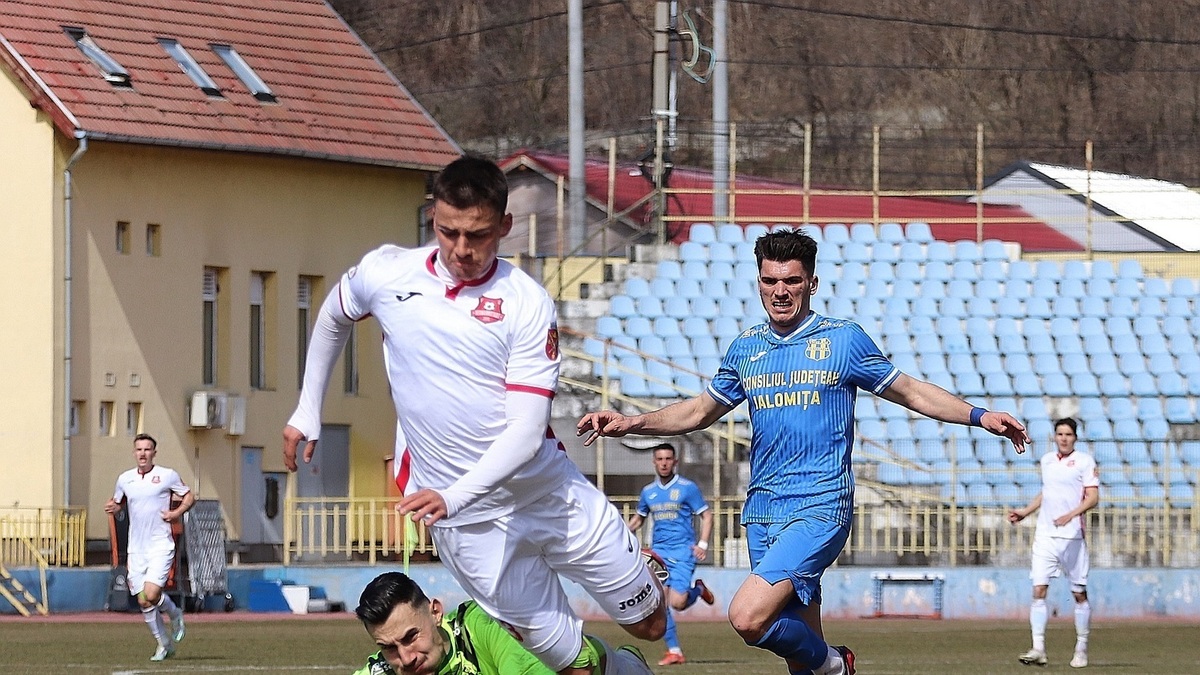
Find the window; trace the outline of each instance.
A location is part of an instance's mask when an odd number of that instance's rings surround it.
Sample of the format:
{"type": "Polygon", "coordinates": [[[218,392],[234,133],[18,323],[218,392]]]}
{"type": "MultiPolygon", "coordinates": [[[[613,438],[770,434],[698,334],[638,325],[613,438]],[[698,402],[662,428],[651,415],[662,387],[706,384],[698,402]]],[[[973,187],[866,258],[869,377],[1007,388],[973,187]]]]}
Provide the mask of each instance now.
{"type": "Polygon", "coordinates": [[[113,419],[114,405],[113,401],[101,401],[98,410],[98,434],[101,436],[112,436],[114,433],[113,419]]]}
{"type": "Polygon", "coordinates": [[[115,241],[116,251],[121,254],[128,254],[130,243],[130,223],[119,220],[116,224],[115,235],[115,241]]]}
{"type": "Polygon", "coordinates": [[[146,238],[145,243],[147,256],[156,257],[161,256],[161,227],[157,224],[147,224],[146,229],[146,238]]]}
{"type": "Polygon", "coordinates": [[[352,324],[350,328],[350,333],[343,353],[344,361],[344,393],[348,395],[357,395],[358,391],[358,380],[357,343],[357,324],[352,324]]]}
{"type": "Polygon", "coordinates": [[[80,400],[74,400],[71,404],[69,412],[68,427],[68,434],[71,436],[77,436],[80,432],[80,421],[83,417],[84,413],[84,402],[80,400]]]}
{"type": "Polygon", "coordinates": [[[125,432],[127,436],[133,437],[142,432],[142,412],[143,406],[141,402],[127,402],[125,432]]]}
{"type": "Polygon", "coordinates": [[[178,41],[166,38],[159,38],[158,41],[164,49],[177,63],[188,77],[206,94],[210,96],[221,96],[220,90],[211,78],[178,41]]]}
{"type": "Polygon", "coordinates": [[[100,70],[103,77],[115,86],[131,87],[130,75],[119,63],[98,46],[83,28],[73,27],[64,27],[64,31],[70,36],[83,54],[100,70]]]}
{"type": "Polygon", "coordinates": [[[234,48],[228,45],[214,44],[209,46],[227,65],[250,91],[257,100],[264,102],[276,102],[276,98],[267,85],[253,70],[249,65],[234,48]]]}
{"type": "Polygon", "coordinates": [[[265,275],[261,273],[253,273],[250,280],[249,363],[250,377],[250,386],[254,389],[266,389],[265,357],[266,353],[265,282],[265,275]]]}
{"type": "Polygon", "coordinates": [[[313,277],[301,276],[298,281],[297,298],[297,350],[298,354],[297,371],[297,379],[298,387],[303,384],[306,358],[310,339],[313,316],[312,305],[312,299],[319,282],[319,278],[313,277]]]}
{"type": "Polygon", "coordinates": [[[215,385],[217,372],[217,341],[218,333],[217,310],[217,302],[219,289],[218,282],[218,270],[214,268],[205,268],[204,272],[202,296],[203,300],[202,373],[202,381],[204,385],[215,385]]]}

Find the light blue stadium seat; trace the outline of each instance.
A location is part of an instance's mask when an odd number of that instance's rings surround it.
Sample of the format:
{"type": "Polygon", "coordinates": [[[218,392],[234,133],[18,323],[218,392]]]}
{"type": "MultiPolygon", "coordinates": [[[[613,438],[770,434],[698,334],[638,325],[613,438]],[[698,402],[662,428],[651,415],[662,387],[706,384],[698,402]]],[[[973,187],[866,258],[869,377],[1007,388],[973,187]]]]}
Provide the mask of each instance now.
{"type": "Polygon", "coordinates": [[[900,224],[895,222],[882,222],[878,232],[878,240],[884,243],[898,245],[905,243],[905,236],[902,228],[900,224]]]}
{"type": "Polygon", "coordinates": [[[1128,398],[1119,398],[1115,399],[1110,399],[1107,406],[1108,410],[1108,417],[1115,421],[1130,419],[1134,419],[1137,417],[1136,408],[1132,400],[1128,398]]]}
{"type": "Polygon", "coordinates": [[[735,251],[733,244],[718,241],[708,245],[709,260],[710,264],[715,263],[727,263],[731,266],[738,261],[738,256],[735,251]]]}
{"type": "Polygon", "coordinates": [[[990,300],[997,300],[1003,297],[1003,288],[1000,282],[994,279],[982,279],[975,283],[976,296],[990,300]]]}
{"type": "Polygon", "coordinates": [[[842,259],[846,262],[867,264],[872,260],[870,248],[860,242],[852,241],[843,245],[842,250],[842,259]]]}
{"type": "Polygon", "coordinates": [[[770,229],[767,225],[760,223],[751,223],[746,226],[743,233],[743,237],[744,241],[753,244],[763,235],[768,233],[770,229]]]}
{"type": "Polygon", "coordinates": [[[646,364],[647,372],[647,382],[651,396],[662,398],[676,397],[680,394],[673,388],[674,374],[670,365],[659,361],[647,360],[646,364]]]}
{"type": "Polygon", "coordinates": [[[1107,260],[1093,260],[1090,271],[1092,279],[1101,279],[1112,280],[1116,278],[1116,271],[1111,261],[1107,260]]]}
{"type": "Polygon", "coordinates": [[[1085,284],[1085,297],[1094,297],[1100,299],[1108,299],[1114,295],[1114,289],[1112,281],[1108,279],[1098,279],[1093,277],[1088,279],[1085,284]]]}
{"type": "Polygon", "coordinates": [[[1094,358],[1101,355],[1113,356],[1111,344],[1107,336],[1103,334],[1089,333],[1085,334],[1081,329],[1080,334],[1082,338],[1084,351],[1088,356],[1094,358]]]}
{"type": "Polygon", "coordinates": [[[1070,376],[1090,372],[1090,369],[1087,357],[1081,353],[1071,353],[1063,354],[1061,358],[1061,364],[1062,372],[1070,376]]]}
{"type": "Polygon", "coordinates": [[[973,261],[957,260],[951,264],[951,276],[952,280],[964,280],[968,282],[974,282],[979,276],[978,270],[976,265],[973,261]]]}
{"type": "Polygon", "coordinates": [[[644,376],[633,373],[622,373],[619,378],[620,386],[620,390],[623,395],[635,398],[642,398],[650,396],[651,392],[648,382],[644,376]]]}
{"type": "MultiPolygon", "coordinates": [[[[1143,437],[1141,425],[1135,418],[1115,420],[1113,426],[1113,437],[1119,441],[1141,441],[1143,437]]],[[[1123,457],[1125,452],[1123,448],[1123,457]]]]}
{"type": "MultiPolygon", "coordinates": [[[[1014,377],[1021,374],[1034,372],[1030,358],[1026,353],[1017,352],[1011,353],[1004,357],[1003,365],[1006,372],[1014,377]]],[[[1019,336],[1009,336],[1019,338],[1019,336]]]]}
{"type": "Polygon", "coordinates": [[[1187,385],[1183,377],[1176,372],[1171,372],[1158,375],[1156,381],[1158,391],[1164,396],[1183,396],[1188,394],[1188,390],[1187,385]]]}
{"type": "Polygon", "coordinates": [[[1042,375],[1042,388],[1045,394],[1052,397],[1062,397],[1074,395],[1066,375],[1062,373],[1047,373],[1042,375]]]}
{"type": "Polygon", "coordinates": [[[879,417],[877,409],[875,396],[860,395],[856,397],[854,409],[855,419],[859,421],[869,419],[878,419],[879,417]]]}
{"type": "Polygon", "coordinates": [[[1121,297],[1128,298],[1138,298],[1141,294],[1141,289],[1138,280],[1134,278],[1121,278],[1115,281],[1112,295],[1109,298],[1121,297]]]}
{"type": "Polygon", "coordinates": [[[1027,261],[1021,260],[1011,262],[1008,266],[1007,273],[1008,279],[1018,281],[1031,282],[1035,277],[1034,267],[1027,261]]]}
{"type": "Polygon", "coordinates": [[[1061,374],[1062,370],[1058,354],[1051,352],[1038,353],[1033,355],[1033,372],[1042,376],[1055,373],[1061,374]]]}
{"type": "Polygon", "coordinates": [[[1160,318],[1166,314],[1166,309],[1162,298],[1143,297],[1137,300],[1137,310],[1140,315],[1149,317],[1160,318]]]}
{"type": "Polygon", "coordinates": [[[1162,321],[1162,333],[1169,338],[1177,336],[1187,338],[1192,338],[1190,328],[1185,317],[1179,316],[1167,316],[1162,321]]]}
{"type": "Polygon", "coordinates": [[[903,468],[896,464],[889,462],[879,463],[876,474],[877,480],[882,483],[890,485],[908,485],[908,480],[907,475],[903,468]]]}
{"type": "Polygon", "coordinates": [[[689,300],[693,298],[702,297],[701,286],[702,278],[682,278],[675,280],[675,295],[681,298],[689,300]]]}
{"type": "Polygon", "coordinates": [[[1170,354],[1161,352],[1153,354],[1148,358],[1147,369],[1149,373],[1159,376],[1169,373],[1177,373],[1174,357],[1170,354]]]}
{"type": "MultiPolygon", "coordinates": [[[[929,418],[921,417],[913,421],[913,437],[919,439],[942,439],[941,423],[935,420],[929,418]]],[[[944,458],[944,452],[938,451],[944,458]]]]}
{"type": "Polygon", "coordinates": [[[996,260],[985,260],[979,267],[979,279],[1002,281],[1008,280],[1006,263],[996,260]]]}
{"type": "Polygon", "coordinates": [[[1169,352],[1165,338],[1159,333],[1152,333],[1141,337],[1139,341],[1142,351],[1147,357],[1151,357],[1157,354],[1165,354],[1169,352]]]}
{"type": "Polygon", "coordinates": [[[1099,297],[1087,296],[1078,301],[1078,315],[1085,318],[1104,318],[1108,316],[1108,310],[1107,301],[1103,298],[1099,297]]]}
{"type": "Polygon", "coordinates": [[[1087,296],[1084,284],[1081,279],[1062,279],[1058,285],[1059,297],[1064,297],[1076,300],[1082,299],[1087,296]]]}
{"type": "Polygon", "coordinates": [[[658,297],[652,296],[645,296],[635,300],[636,313],[652,320],[663,315],[664,311],[662,302],[658,297]]]}
{"type": "Polygon", "coordinates": [[[975,242],[970,240],[959,240],[954,243],[954,260],[965,261],[975,263],[980,262],[982,258],[979,245],[975,242]]]}
{"type": "Polygon", "coordinates": [[[1035,270],[1035,279],[1045,279],[1057,282],[1061,276],[1061,271],[1057,262],[1052,260],[1041,260],[1036,263],[1035,270]]]}
{"type": "Polygon", "coordinates": [[[617,295],[610,298],[609,314],[618,318],[624,319],[639,314],[634,299],[626,295],[617,295]]]}
{"type": "Polygon", "coordinates": [[[1142,372],[1135,372],[1128,375],[1130,386],[1130,394],[1136,396],[1147,396],[1160,395],[1155,377],[1147,372],[1142,372]]]}
{"type": "Polygon", "coordinates": [[[982,396],[987,394],[981,377],[976,372],[961,372],[954,376],[954,391],[961,396],[967,397],[976,396],[982,396]]]}
{"type": "Polygon", "coordinates": [[[1036,319],[1050,319],[1053,315],[1048,298],[1038,297],[1031,297],[1025,302],[1026,317],[1036,319]]]}
{"type": "Polygon", "coordinates": [[[928,223],[917,221],[912,221],[907,224],[905,231],[905,236],[908,241],[918,243],[929,243],[934,241],[931,229],[928,223]]]}
{"type": "Polygon", "coordinates": [[[677,295],[666,298],[664,302],[663,311],[664,316],[679,320],[688,318],[692,313],[690,299],[681,295],[677,295]]]}
{"type": "Polygon", "coordinates": [[[921,244],[911,242],[907,242],[900,245],[898,252],[899,261],[904,262],[924,263],[927,259],[925,250],[921,244]]]}
{"type": "Polygon", "coordinates": [[[877,242],[877,237],[874,225],[870,223],[862,222],[857,222],[850,225],[849,232],[850,241],[869,245],[877,242]]]}
{"type": "Polygon", "coordinates": [[[664,340],[664,351],[669,359],[677,362],[682,359],[692,358],[690,339],[680,334],[675,335],[667,336],[664,340]]]}
{"type": "Polygon", "coordinates": [[[1033,297],[1051,300],[1055,298],[1059,297],[1058,284],[1054,279],[1038,278],[1033,281],[1030,292],[1033,297]]]}
{"type": "Polygon", "coordinates": [[[675,386],[679,391],[674,395],[678,396],[681,393],[686,396],[695,396],[701,393],[704,389],[704,382],[698,375],[691,373],[676,371],[673,374],[673,382],[675,386]]]}
{"type": "MultiPolygon", "coordinates": [[[[1190,377],[1194,374],[1200,374],[1200,354],[1194,353],[1177,355],[1177,366],[1180,374],[1186,377],[1190,377]]],[[[1190,391],[1189,395],[1194,395],[1190,391]]]]}
{"type": "Polygon", "coordinates": [[[689,241],[705,244],[716,241],[716,229],[712,223],[702,222],[697,222],[692,224],[689,230],[689,241]]]}
{"type": "Polygon", "coordinates": [[[885,437],[891,441],[899,441],[903,442],[912,440],[913,436],[910,424],[907,419],[894,418],[886,421],[886,426],[885,437]]]}
{"type": "Polygon", "coordinates": [[[1086,372],[1070,376],[1070,382],[1073,393],[1078,396],[1099,396],[1100,392],[1098,382],[1096,376],[1090,372],[1086,372]]]}
{"type": "Polygon", "coordinates": [[[1080,280],[1088,278],[1090,275],[1086,265],[1082,260],[1068,260],[1063,263],[1062,274],[1062,279],[1073,279],[1080,280]]]}
{"type": "Polygon", "coordinates": [[[707,263],[710,259],[709,245],[692,240],[680,243],[679,252],[680,260],[685,263],[685,268],[688,262],[697,262],[707,263]]]}
{"type": "Polygon", "coordinates": [[[721,223],[716,226],[715,241],[723,243],[733,244],[746,241],[743,228],[739,225],[727,223],[721,223]]]}
{"type": "Polygon", "coordinates": [[[647,296],[652,294],[649,281],[640,277],[630,277],[625,280],[624,287],[625,294],[632,298],[636,299],[647,296]]]}
{"type": "Polygon", "coordinates": [[[648,294],[663,299],[676,296],[675,280],[671,278],[661,277],[656,277],[650,282],[648,294]]]}
{"type": "Polygon", "coordinates": [[[653,335],[653,327],[650,319],[639,315],[635,315],[625,319],[625,334],[635,338],[641,338],[646,336],[653,335]]]}
{"type": "Polygon", "coordinates": [[[646,353],[650,356],[662,359],[666,359],[667,355],[663,338],[652,334],[643,336],[637,337],[637,343],[639,351],[646,353]]]}
{"type": "Polygon", "coordinates": [[[1109,304],[1109,316],[1131,318],[1138,316],[1138,312],[1133,299],[1128,297],[1117,296],[1110,299],[1109,304]]]}
{"type": "Polygon", "coordinates": [[[1004,373],[995,372],[984,375],[984,389],[987,394],[994,396],[1010,396],[1015,395],[1016,391],[1009,376],[1004,373]]]}
{"type": "Polygon", "coordinates": [[[701,295],[705,297],[724,299],[729,295],[727,284],[725,280],[717,278],[709,278],[701,281],[701,295]]]}
{"type": "Polygon", "coordinates": [[[854,317],[854,304],[852,300],[842,297],[835,297],[826,299],[826,308],[825,315],[837,318],[850,318],[854,317]]]}
{"type": "Polygon", "coordinates": [[[941,316],[958,320],[965,318],[968,314],[966,300],[966,296],[951,296],[941,300],[938,305],[941,316]]]}
{"type": "Polygon", "coordinates": [[[752,264],[756,264],[756,260],[754,252],[755,243],[751,241],[744,242],[733,244],[735,261],[739,263],[744,262],[752,264]]]}
{"type": "Polygon", "coordinates": [[[1144,278],[1143,282],[1142,297],[1165,298],[1172,295],[1170,287],[1166,280],[1161,277],[1153,276],[1144,278]]]}
{"type": "Polygon", "coordinates": [[[1088,436],[1092,438],[1110,439],[1114,437],[1113,426],[1107,418],[1101,417],[1084,421],[1088,436]]]}
{"type": "Polygon", "coordinates": [[[1117,274],[1118,278],[1141,279],[1144,275],[1141,265],[1136,259],[1127,258],[1120,261],[1117,268],[1117,274]]]}
{"type": "MultiPolygon", "coordinates": [[[[714,319],[710,326],[713,334],[718,337],[735,337],[741,334],[740,322],[741,313],[727,313],[722,311],[722,315],[714,319]]],[[[729,298],[725,298],[720,302],[724,311],[725,300],[736,300],[729,298]]]]}
{"type": "Polygon", "coordinates": [[[684,279],[693,279],[698,283],[710,277],[709,266],[707,262],[700,260],[685,260],[682,264],[682,275],[684,279]]]}
{"type": "Polygon", "coordinates": [[[1110,353],[1098,353],[1089,357],[1089,361],[1091,372],[1098,377],[1110,374],[1120,374],[1116,358],[1110,353]]]}
{"type": "Polygon", "coordinates": [[[1185,508],[1194,503],[1195,496],[1194,492],[1195,488],[1192,484],[1172,484],[1167,489],[1167,497],[1174,506],[1178,508],[1185,508]]]}
{"type": "Polygon", "coordinates": [[[624,330],[620,319],[614,316],[602,316],[597,319],[596,328],[597,335],[607,338],[612,338],[624,334],[624,330]]]}
{"type": "Polygon", "coordinates": [[[729,261],[711,261],[708,266],[708,270],[709,278],[729,281],[735,279],[734,264],[729,261]]]}
{"type": "Polygon", "coordinates": [[[871,298],[882,301],[891,295],[889,280],[878,278],[869,272],[863,288],[862,297],[871,298]]]}
{"type": "Polygon", "coordinates": [[[980,245],[979,249],[982,261],[1008,261],[1008,255],[1005,249],[1003,242],[993,239],[986,239],[980,245]]]}
{"type": "Polygon", "coordinates": [[[918,263],[911,261],[900,261],[895,266],[893,271],[896,279],[916,282],[921,281],[924,277],[923,271],[921,267],[918,263]]]}
{"type": "Polygon", "coordinates": [[[966,486],[966,493],[965,506],[972,507],[992,507],[996,505],[996,501],[994,495],[992,486],[987,483],[971,483],[966,486]]]}
{"type": "Polygon", "coordinates": [[[690,303],[691,311],[692,315],[701,318],[710,320],[720,316],[720,308],[717,301],[710,297],[700,297],[698,298],[693,298],[690,303]]]}
{"type": "Polygon", "coordinates": [[[822,231],[823,238],[825,243],[840,244],[844,244],[850,241],[849,230],[845,224],[841,223],[828,223],[823,226],[822,231]]]}
{"type": "Polygon", "coordinates": [[[713,319],[716,320],[725,317],[739,317],[745,315],[745,307],[743,301],[739,298],[726,295],[721,297],[718,301],[717,316],[713,319]]]}
{"type": "MultiPolygon", "coordinates": [[[[928,263],[939,262],[948,265],[954,261],[953,249],[950,244],[944,241],[938,240],[927,244],[926,255],[928,263]]],[[[929,273],[927,265],[927,278],[929,273]]]]}
{"type": "Polygon", "coordinates": [[[870,439],[879,441],[886,439],[886,426],[883,421],[877,418],[864,418],[856,422],[856,430],[859,435],[870,439]]]}

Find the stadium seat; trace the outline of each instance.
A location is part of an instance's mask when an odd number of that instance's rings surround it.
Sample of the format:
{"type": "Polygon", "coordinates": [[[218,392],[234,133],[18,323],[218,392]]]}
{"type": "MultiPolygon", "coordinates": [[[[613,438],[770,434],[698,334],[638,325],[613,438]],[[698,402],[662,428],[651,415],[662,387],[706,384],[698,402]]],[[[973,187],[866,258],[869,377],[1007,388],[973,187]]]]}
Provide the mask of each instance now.
{"type": "Polygon", "coordinates": [[[1061,373],[1049,373],[1042,376],[1042,386],[1046,395],[1053,397],[1064,397],[1073,395],[1069,380],[1065,374],[1061,373]]]}
{"type": "Polygon", "coordinates": [[[1166,280],[1161,277],[1152,276],[1147,277],[1143,280],[1142,297],[1161,298],[1169,297],[1172,293],[1169,285],[1166,280]]]}
{"type": "Polygon", "coordinates": [[[1081,279],[1062,279],[1058,285],[1058,296],[1068,298],[1075,300],[1081,299],[1087,296],[1084,284],[1081,279]]]}
{"type": "MultiPolygon", "coordinates": [[[[1190,377],[1195,374],[1200,374],[1200,354],[1194,352],[1192,353],[1177,355],[1177,365],[1179,373],[1186,377],[1190,377]]],[[[1196,394],[1189,392],[1190,396],[1196,394]]]]}
{"type": "Polygon", "coordinates": [[[663,315],[664,311],[662,302],[658,297],[652,296],[646,296],[636,300],[635,305],[637,314],[652,320],[663,315]]]}
{"type": "Polygon", "coordinates": [[[841,245],[850,241],[848,227],[842,223],[828,223],[823,226],[822,233],[825,243],[829,243],[841,245]]]}
{"type": "Polygon", "coordinates": [[[1126,419],[1115,420],[1113,426],[1113,437],[1119,441],[1139,441],[1143,439],[1142,431],[1140,423],[1134,418],[1126,419]]]}
{"type": "Polygon", "coordinates": [[[1093,277],[1088,279],[1085,283],[1085,297],[1093,297],[1098,299],[1105,300],[1114,295],[1114,289],[1112,281],[1108,279],[1098,279],[1093,277]]]}
{"type": "Polygon", "coordinates": [[[1099,376],[1098,384],[1101,395],[1108,397],[1119,397],[1131,395],[1131,388],[1128,378],[1120,372],[1109,372],[1099,376]]]}
{"type": "Polygon", "coordinates": [[[920,243],[930,243],[934,241],[930,227],[928,223],[917,221],[908,222],[905,232],[906,239],[911,242],[920,243]]]}
{"type": "Polygon", "coordinates": [[[708,272],[709,278],[729,281],[735,279],[734,263],[730,261],[720,261],[714,260],[708,264],[708,272]]]}
{"type": "Polygon", "coordinates": [[[1070,376],[1070,383],[1073,394],[1079,396],[1100,396],[1100,391],[1096,376],[1089,372],[1086,372],[1070,376]]]}
{"type": "Polygon", "coordinates": [[[902,227],[899,223],[893,222],[884,222],[879,225],[878,240],[884,243],[899,245],[905,243],[905,235],[902,227]]]}
{"type": "Polygon", "coordinates": [[[681,243],[679,247],[679,254],[680,260],[684,263],[693,262],[698,262],[705,263],[710,260],[709,245],[692,240],[681,243]]]}
{"type": "Polygon", "coordinates": [[[1033,280],[1030,292],[1033,297],[1042,298],[1049,300],[1059,297],[1058,284],[1056,280],[1048,278],[1039,277],[1033,280]]]}
{"type": "Polygon", "coordinates": [[[1139,262],[1134,259],[1127,258],[1120,261],[1117,268],[1117,278],[1140,279],[1145,275],[1139,262]]]}
{"type": "Polygon", "coordinates": [[[849,233],[850,241],[865,244],[873,244],[877,239],[875,228],[873,224],[865,222],[857,222],[849,225],[849,233]]]}
{"type": "Polygon", "coordinates": [[[770,229],[767,225],[760,223],[752,223],[745,226],[744,232],[742,234],[742,239],[746,242],[753,244],[763,235],[768,233],[770,229]]]}
{"type": "Polygon", "coordinates": [[[727,223],[721,223],[716,226],[715,242],[734,244],[746,241],[743,228],[739,225],[727,223]]]}
{"type": "Polygon", "coordinates": [[[1090,271],[1092,279],[1101,279],[1112,280],[1116,278],[1116,272],[1110,260],[1093,260],[1090,271]]]}
{"type": "Polygon", "coordinates": [[[1042,279],[1051,280],[1057,282],[1061,275],[1061,271],[1057,262],[1052,260],[1039,260],[1035,266],[1035,279],[1042,279]]]}
{"type": "Polygon", "coordinates": [[[1137,302],[1137,309],[1140,315],[1149,317],[1160,318],[1167,314],[1163,298],[1142,297],[1137,302]]]}
{"type": "Polygon", "coordinates": [[[1187,386],[1183,377],[1176,372],[1168,372],[1158,376],[1156,381],[1158,391],[1161,395],[1170,397],[1175,396],[1183,396],[1188,394],[1187,386]]]}
{"type": "Polygon", "coordinates": [[[712,223],[702,222],[697,222],[692,224],[689,230],[689,241],[705,244],[716,241],[716,229],[712,223]]]}

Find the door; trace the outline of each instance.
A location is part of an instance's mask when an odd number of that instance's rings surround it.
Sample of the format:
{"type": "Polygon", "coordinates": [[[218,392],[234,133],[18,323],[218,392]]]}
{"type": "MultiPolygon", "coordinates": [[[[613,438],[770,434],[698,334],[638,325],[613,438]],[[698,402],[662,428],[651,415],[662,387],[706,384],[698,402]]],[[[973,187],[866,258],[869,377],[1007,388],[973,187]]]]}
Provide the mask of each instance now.
{"type": "Polygon", "coordinates": [[[242,454],[241,491],[241,543],[245,545],[282,544],[284,491],[286,484],[286,474],[279,472],[264,472],[262,466],[263,448],[243,446],[241,450],[242,454]]]}

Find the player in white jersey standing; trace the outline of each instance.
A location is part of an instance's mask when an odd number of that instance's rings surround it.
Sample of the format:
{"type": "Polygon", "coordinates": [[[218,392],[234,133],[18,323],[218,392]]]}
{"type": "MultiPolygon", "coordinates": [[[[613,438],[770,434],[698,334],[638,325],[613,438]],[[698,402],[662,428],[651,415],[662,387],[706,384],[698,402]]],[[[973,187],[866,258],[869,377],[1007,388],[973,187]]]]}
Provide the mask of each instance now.
{"type": "Polygon", "coordinates": [[[1044,455],[1040,461],[1043,489],[1026,507],[1010,511],[1009,520],[1015,524],[1040,508],[1036,528],[1032,554],[1031,577],[1033,586],[1030,619],[1033,647],[1018,659],[1028,665],[1046,665],[1045,636],[1048,613],[1046,599],[1050,578],[1066,573],[1075,601],[1074,618],[1077,640],[1070,666],[1080,668],[1089,665],[1087,652],[1091,610],[1086,589],[1089,567],[1089,558],[1084,532],[1083,514],[1097,505],[1099,500],[1099,473],[1093,457],[1075,449],[1077,438],[1077,422],[1070,417],[1055,421],[1055,450],[1044,455]]]}
{"type": "Polygon", "coordinates": [[[437,246],[409,249],[387,244],[371,252],[345,274],[321,307],[310,345],[299,404],[284,430],[284,458],[288,468],[295,471],[298,446],[304,442],[303,460],[310,461],[321,429],[320,412],[329,374],[354,322],[372,315],[383,328],[385,361],[408,474],[397,479],[405,493],[399,510],[428,524],[442,561],[460,585],[488,613],[508,624],[526,647],[554,671],[573,674],[606,673],[649,673],[649,669],[628,650],[607,651],[598,642],[584,639],[581,620],[573,613],[558,576],[578,582],[615,621],[635,637],[652,641],[662,638],[666,620],[662,588],[643,562],[640,548],[607,498],[579,472],[549,428],[551,403],[557,387],[560,360],[554,302],[540,284],[497,254],[499,242],[512,228],[505,176],[491,160],[467,156],[452,162],[434,178],[432,219],[437,246]]]}
{"type": "Polygon", "coordinates": [[[121,473],[116,482],[114,496],[106,503],[105,511],[112,515],[121,510],[123,500],[128,511],[129,527],[127,558],[129,591],[137,598],[143,616],[158,644],[151,661],[161,661],[175,654],[175,644],[183,639],[185,630],[182,611],[163,590],[174,562],[176,544],[170,526],[192,507],[195,497],[176,471],[155,464],[156,440],[147,433],[135,436],[133,452],[137,467],[121,473]],[[171,503],[173,497],[179,497],[179,504],[172,510],[171,503]]]}

